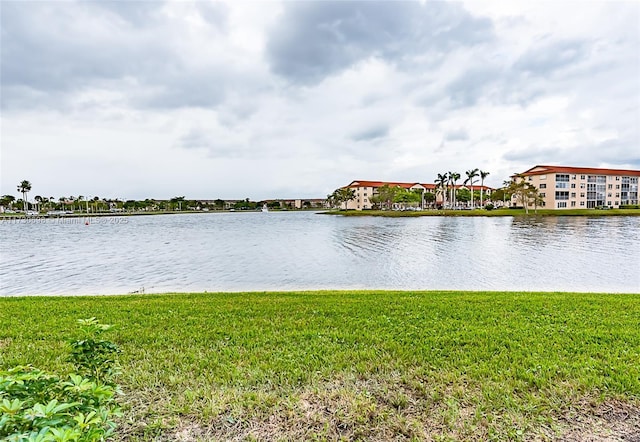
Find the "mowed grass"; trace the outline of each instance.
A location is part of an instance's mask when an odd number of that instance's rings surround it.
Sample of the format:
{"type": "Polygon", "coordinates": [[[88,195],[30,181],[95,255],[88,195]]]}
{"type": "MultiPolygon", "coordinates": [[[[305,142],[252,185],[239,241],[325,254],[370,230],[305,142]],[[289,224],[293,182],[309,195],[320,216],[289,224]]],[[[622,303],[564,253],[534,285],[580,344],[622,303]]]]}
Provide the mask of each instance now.
{"type": "Polygon", "coordinates": [[[75,319],[94,316],[117,327],[108,336],[123,349],[119,381],[124,391],[125,416],[121,421],[120,438],[132,440],[554,440],[571,431],[576,421],[588,422],[588,415],[602,403],[617,403],[637,411],[640,400],[640,295],[554,293],[432,292],[337,292],[232,293],[83,297],[0,298],[0,366],[5,369],[18,364],[30,364],[60,373],[70,368],[65,361],[67,339],[76,333],[75,319]]]}

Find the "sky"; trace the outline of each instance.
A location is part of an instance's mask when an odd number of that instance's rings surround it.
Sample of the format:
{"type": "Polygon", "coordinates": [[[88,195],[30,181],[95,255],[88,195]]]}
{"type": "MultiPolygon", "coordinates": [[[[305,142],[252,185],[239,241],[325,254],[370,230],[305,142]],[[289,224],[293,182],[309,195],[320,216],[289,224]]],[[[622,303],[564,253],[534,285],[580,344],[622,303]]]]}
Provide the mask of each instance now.
{"type": "Polygon", "coordinates": [[[275,2],[152,1],[0,1],[1,26],[0,61],[0,194],[20,195],[15,188],[21,180],[30,180],[33,196],[78,196],[130,199],[185,197],[189,199],[221,199],[320,198],[355,179],[433,183],[438,173],[479,168],[490,173],[484,184],[498,188],[511,175],[539,164],[640,169],[640,2],[527,2],[495,1],[446,2],[296,1],[275,2]]]}

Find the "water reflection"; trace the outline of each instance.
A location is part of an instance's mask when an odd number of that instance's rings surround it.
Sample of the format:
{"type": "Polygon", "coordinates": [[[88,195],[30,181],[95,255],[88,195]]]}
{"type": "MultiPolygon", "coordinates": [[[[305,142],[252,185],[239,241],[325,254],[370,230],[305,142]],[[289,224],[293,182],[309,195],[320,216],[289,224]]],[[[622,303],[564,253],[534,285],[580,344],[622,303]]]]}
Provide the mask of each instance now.
{"type": "Polygon", "coordinates": [[[579,217],[547,217],[453,218],[435,217],[413,218],[348,218],[302,213],[228,213],[132,217],[118,223],[57,223],[51,220],[33,224],[0,223],[0,295],[126,293],[143,289],[147,291],[256,290],[355,288],[606,291],[640,292],[640,274],[636,258],[640,255],[640,218],[630,217],[587,218],[579,217]]]}

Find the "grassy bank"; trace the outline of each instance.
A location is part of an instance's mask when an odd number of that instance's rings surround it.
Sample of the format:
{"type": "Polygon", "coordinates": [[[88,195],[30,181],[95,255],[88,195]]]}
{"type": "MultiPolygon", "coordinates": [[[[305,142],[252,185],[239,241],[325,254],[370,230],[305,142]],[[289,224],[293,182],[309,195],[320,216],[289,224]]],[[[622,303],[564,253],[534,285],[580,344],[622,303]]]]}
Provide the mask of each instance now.
{"type": "Polygon", "coordinates": [[[129,440],[340,440],[548,440],[575,435],[604,434],[623,435],[640,428],[640,295],[541,293],[441,292],[304,292],[300,293],[250,293],[83,297],[0,298],[0,368],[29,363],[54,371],[66,371],[66,341],[73,333],[76,319],[94,316],[117,327],[109,337],[121,347],[123,372],[119,379],[125,393],[125,417],[121,423],[121,438],[129,440]],[[625,419],[607,420],[607,410],[624,413],[625,419]]]}
{"type": "Polygon", "coordinates": [[[640,209],[613,209],[607,210],[585,209],[544,210],[538,209],[536,213],[532,208],[527,215],[524,209],[497,209],[488,211],[483,209],[476,209],[472,210],[435,210],[413,211],[367,210],[340,210],[328,211],[323,213],[332,215],[351,216],[371,216],[394,217],[444,216],[481,216],[492,217],[515,216],[586,216],[590,217],[609,216],[640,216],[640,209]]]}

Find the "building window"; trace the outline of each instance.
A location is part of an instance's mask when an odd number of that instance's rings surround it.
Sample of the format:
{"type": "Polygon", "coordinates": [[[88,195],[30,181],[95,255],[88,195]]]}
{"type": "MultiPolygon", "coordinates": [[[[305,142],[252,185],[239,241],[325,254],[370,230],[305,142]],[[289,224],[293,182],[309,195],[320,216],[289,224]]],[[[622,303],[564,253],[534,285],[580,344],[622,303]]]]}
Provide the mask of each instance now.
{"type": "Polygon", "coordinates": [[[619,201],[615,201],[615,205],[618,206],[619,205],[619,201]]]}
{"type": "Polygon", "coordinates": [[[571,183],[571,187],[572,189],[576,188],[576,187],[575,183],[571,183]]]}
{"type": "Polygon", "coordinates": [[[620,196],[620,193],[616,193],[615,196],[617,198],[621,197],[620,196]]]}
{"type": "Polygon", "coordinates": [[[548,176],[544,175],[540,175],[539,178],[541,180],[546,180],[546,177],[548,176]]]}
{"type": "Polygon", "coordinates": [[[580,177],[581,180],[585,180],[585,175],[581,175],[581,179],[580,177]]]}
{"type": "Polygon", "coordinates": [[[584,189],[585,188],[585,184],[583,183],[581,183],[580,186],[581,189],[584,189]]]}
{"type": "Polygon", "coordinates": [[[557,205],[558,208],[566,208],[567,206],[567,205],[566,201],[560,201],[562,202],[558,202],[557,205]]]}
{"type": "Polygon", "coordinates": [[[610,206],[612,205],[612,202],[611,201],[607,201],[607,205],[610,206]]]}
{"type": "Polygon", "coordinates": [[[569,192],[561,191],[556,191],[555,194],[555,199],[558,200],[568,200],[569,198],[569,192]]]}
{"type": "Polygon", "coordinates": [[[574,192],[571,193],[571,198],[575,198],[576,197],[576,193],[574,192]]]}
{"type": "Polygon", "coordinates": [[[580,203],[580,206],[584,206],[585,204],[584,200],[583,202],[582,200],[580,203]]]}
{"type": "Polygon", "coordinates": [[[612,189],[613,187],[613,185],[612,184],[608,184],[608,189],[612,189]]]}
{"type": "Polygon", "coordinates": [[[540,193],[539,196],[543,198],[547,195],[544,193],[540,193]]]}
{"type": "Polygon", "coordinates": [[[615,188],[617,189],[620,189],[620,185],[618,184],[617,183],[615,188]]]}
{"type": "Polygon", "coordinates": [[[585,197],[585,193],[583,192],[581,192],[580,195],[581,198],[584,198],[585,197]]]}
{"type": "Polygon", "coordinates": [[[541,185],[540,183],[540,189],[546,189],[546,183],[542,183],[541,185]]]}
{"type": "Polygon", "coordinates": [[[616,181],[620,181],[620,177],[618,176],[616,176],[615,179],[616,181]]]}
{"type": "Polygon", "coordinates": [[[575,201],[571,201],[571,207],[575,207],[576,206],[576,202],[575,201]]]}

